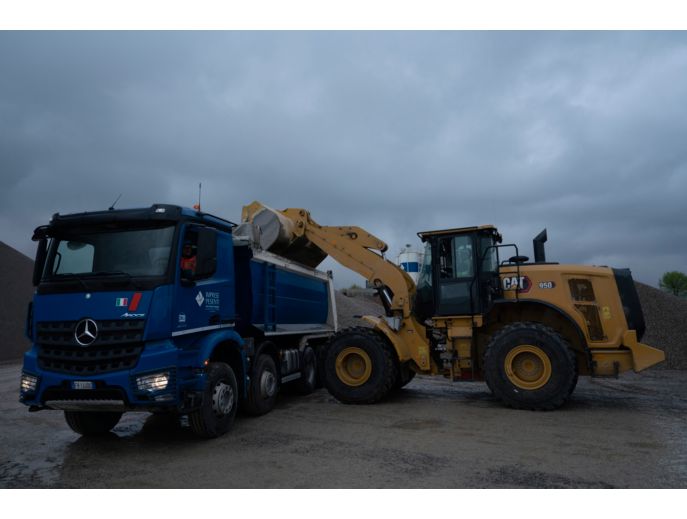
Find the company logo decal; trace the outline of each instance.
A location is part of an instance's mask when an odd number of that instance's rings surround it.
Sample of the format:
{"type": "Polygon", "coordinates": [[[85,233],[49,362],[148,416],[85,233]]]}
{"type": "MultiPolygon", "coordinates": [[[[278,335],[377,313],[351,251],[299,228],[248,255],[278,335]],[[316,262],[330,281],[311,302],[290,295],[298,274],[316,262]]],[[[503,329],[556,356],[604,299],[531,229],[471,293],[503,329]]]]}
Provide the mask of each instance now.
{"type": "Polygon", "coordinates": [[[202,293],[199,291],[195,299],[199,307],[202,306],[203,303],[205,299],[202,293]]]}
{"type": "Polygon", "coordinates": [[[78,322],[75,328],[74,336],[77,343],[82,346],[89,346],[96,340],[98,333],[98,328],[96,322],[91,319],[83,319],[78,322]]]}
{"type": "Polygon", "coordinates": [[[186,316],[184,313],[180,313],[178,316],[178,323],[182,324],[186,323],[186,316]]]}
{"type": "Polygon", "coordinates": [[[205,301],[206,309],[213,311],[219,311],[220,301],[220,292],[206,291],[205,296],[205,301]]]}
{"type": "Polygon", "coordinates": [[[527,276],[507,276],[502,279],[502,286],[504,291],[517,290],[521,293],[527,292],[531,287],[531,282],[527,276]]]}

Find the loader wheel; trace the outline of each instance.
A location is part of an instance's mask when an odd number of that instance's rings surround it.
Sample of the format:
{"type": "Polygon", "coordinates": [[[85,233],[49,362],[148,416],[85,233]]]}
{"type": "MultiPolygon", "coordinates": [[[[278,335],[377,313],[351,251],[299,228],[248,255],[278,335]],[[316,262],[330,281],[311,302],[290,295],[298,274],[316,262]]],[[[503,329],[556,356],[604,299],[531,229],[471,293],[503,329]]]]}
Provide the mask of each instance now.
{"type": "Polygon", "coordinates": [[[372,329],[357,327],[338,332],[332,339],[328,348],[324,365],[325,378],[324,383],[330,393],[341,402],[348,404],[370,404],[382,399],[394,386],[399,378],[398,369],[394,360],[392,349],[381,335],[372,329]]]}
{"type": "Polygon", "coordinates": [[[106,434],[117,425],[123,413],[119,412],[100,412],[78,411],[65,411],[64,413],[66,422],[73,431],[84,436],[97,436],[106,434]]]}
{"type": "Polygon", "coordinates": [[[577,379],[577,368],[575,356],[568,342],[559,334],[551,328],[538,323],[524,322],[509,325],[494,334],[486,350],[484,361],[485,378],[488,386],[496,397],[501,399],[508,406],[519,409],[540,410],[553,410],[564,404],[572,393],[577,379]]]}
{"type": "Polygon", "coordinates": [[[393,389],[398,390],[404,387],[410,383],[414,379],[416,372],[412,370],[408,367],[406,362],[406,365],[401,365],[399,369],[399,375],[393,389]]]}
{"type": "Polygon", "coordinates": [[[233,370],[228,364],[220,362],[210,362],[206,369],[207,379],[200,408],[189,414],[189,421],[191,428],[196,435],[205,438],[215,438],[229,431],[233,425],[237,409],[238,390],[237,383],[233,370]]]}
{"type": "Polygon", "coordinates": [[[261,354],[257,359],[254,366],[246,399],[243,408],[249,415],[256,416],[265,414],[271,410],[276,403],[279,390],[279,376],[274,359],[269,354],[261,354]]]}

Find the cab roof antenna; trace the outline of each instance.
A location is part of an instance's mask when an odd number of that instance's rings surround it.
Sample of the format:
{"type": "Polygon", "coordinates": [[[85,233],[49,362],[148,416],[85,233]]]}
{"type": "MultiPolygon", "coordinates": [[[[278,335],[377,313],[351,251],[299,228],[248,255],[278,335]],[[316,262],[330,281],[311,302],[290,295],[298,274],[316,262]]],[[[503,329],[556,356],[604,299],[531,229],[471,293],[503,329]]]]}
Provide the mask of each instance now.
{"type": "Polygon", "coordinates": [[[120,193],[118,197],[116,199],[111,205],[108,209],[108,210],[113,211],[116,204],[121,197],[123,195],[120,193]]]}
{"type": "Polygon", "coordinates": [[[193,206],[194,209],[199,212],[201,211],[201,193],[202,183],[199,183],[198,192],[198,203],[193,206]]]}

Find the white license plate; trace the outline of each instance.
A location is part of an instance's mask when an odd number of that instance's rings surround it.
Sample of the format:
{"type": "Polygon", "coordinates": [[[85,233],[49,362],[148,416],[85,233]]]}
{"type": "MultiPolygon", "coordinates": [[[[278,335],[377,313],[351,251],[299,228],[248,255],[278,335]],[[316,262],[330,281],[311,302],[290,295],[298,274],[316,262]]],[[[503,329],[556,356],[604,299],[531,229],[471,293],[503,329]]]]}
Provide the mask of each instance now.
{"type": "Polygon", "coordinates": [[[72,381],[72,389],[89,390],[94,389],[95,386],[93,382],[89,381],[72,381]]]}

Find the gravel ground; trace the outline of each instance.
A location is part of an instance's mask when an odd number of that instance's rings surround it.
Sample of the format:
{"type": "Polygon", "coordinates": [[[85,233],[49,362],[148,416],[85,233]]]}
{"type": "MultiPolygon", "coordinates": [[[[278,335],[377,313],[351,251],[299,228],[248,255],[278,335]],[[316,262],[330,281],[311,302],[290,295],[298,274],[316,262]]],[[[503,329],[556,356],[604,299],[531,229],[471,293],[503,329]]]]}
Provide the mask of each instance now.
{"type": "Polygon", "coordinates": [[[407,387],[377,405],[343,406],[322,389],[308,396],[282,395],[273,411],[259,418],[239,417],[232,431],[217,440],[196,440],[186,423],[172,423],[147,414],[128,413],[110,435],[97,439],[80,437],[68,428],[60,411],[30,412],[16,400],[20,365],[0,365],[0,488],[376,488],[685,488],[687,477],[687,371],[658,370],[624,376],[618,380],[582,378],[569,404],[555,412],[530,412],[505,409],[481,383],[452,383],[440,377],[417,377],[407,387]]]}

